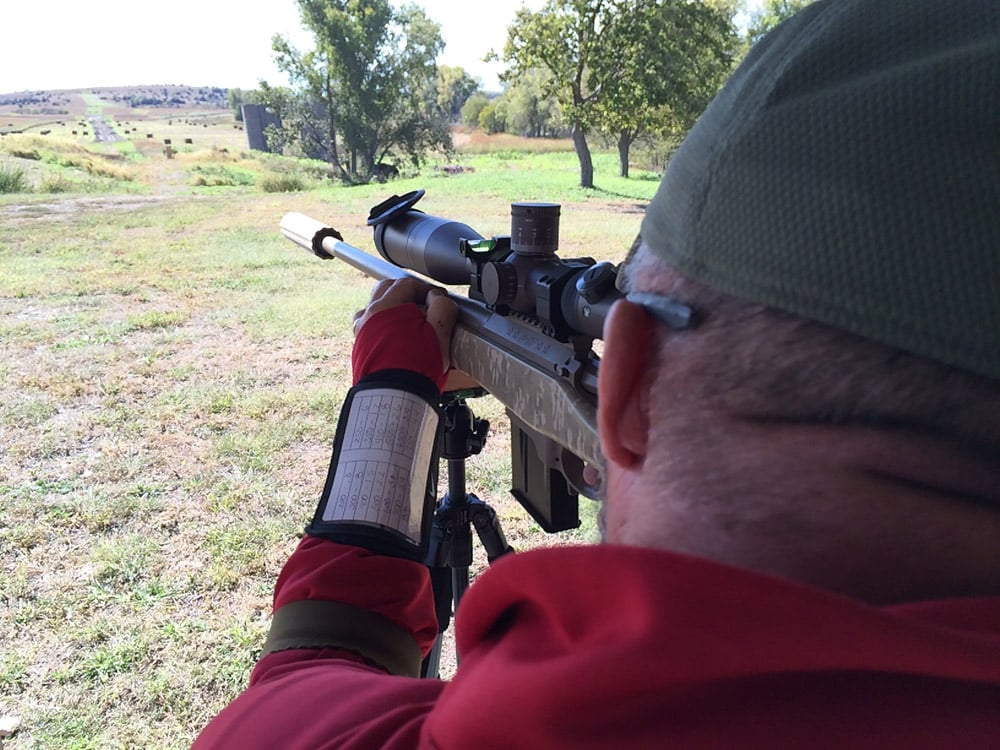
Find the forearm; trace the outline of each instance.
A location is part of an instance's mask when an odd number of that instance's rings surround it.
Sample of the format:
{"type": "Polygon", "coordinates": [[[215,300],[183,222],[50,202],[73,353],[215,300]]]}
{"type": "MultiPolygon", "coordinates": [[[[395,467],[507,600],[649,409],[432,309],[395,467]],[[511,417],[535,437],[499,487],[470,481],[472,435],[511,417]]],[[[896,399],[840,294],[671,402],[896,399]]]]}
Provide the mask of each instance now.
{"type": "Polygon", "coordinates": [[[398,678],[391,675],[415,674],[422,655],[434,641],[437,625],[427,567],[407,560],[372,554],[366,550],[306,536],[285,564],[274,592],[275,615],[265,651],[252,673],[249,687],[205,728],[194,748],[254,750],[258,748],[313,749],[320,747],[414,747],[423,721],[444,684],[438,681],[398,678]]]}
{"type": "Polygon", "coordinates": [[[335,648],[352,652],[392,673],[416,675],[421,656],[430,649],[438,630],[429,575],[425,566],[406,560],[374,554],[366,550],[306,536],[284,566],[276,586],[274,600],[275,613],[264,654],[295,648],[335,648]]]}

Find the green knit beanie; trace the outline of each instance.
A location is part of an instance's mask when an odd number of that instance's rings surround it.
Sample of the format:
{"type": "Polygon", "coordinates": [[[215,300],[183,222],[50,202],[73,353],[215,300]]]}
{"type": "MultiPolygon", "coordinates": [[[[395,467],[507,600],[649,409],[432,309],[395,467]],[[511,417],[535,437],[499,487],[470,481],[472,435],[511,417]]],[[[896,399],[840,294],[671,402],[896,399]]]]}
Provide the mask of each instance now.
{"type": "Polygon", "coordinates": [[[641,232],[646,245],[680,271],[720,291],[824,323],[1000,381],[1000,2],[993,0],[822,0],[809,6],[760,41],[707,109],[673,159],[643,221],[641,232]]]}

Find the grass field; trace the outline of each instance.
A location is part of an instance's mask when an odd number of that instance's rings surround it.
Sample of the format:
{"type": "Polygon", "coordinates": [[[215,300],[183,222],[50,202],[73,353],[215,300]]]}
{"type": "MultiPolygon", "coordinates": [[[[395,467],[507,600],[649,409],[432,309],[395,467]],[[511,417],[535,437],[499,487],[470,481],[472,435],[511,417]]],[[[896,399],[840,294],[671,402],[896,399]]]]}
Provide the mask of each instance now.
{"type": "MultiPolygon", "coordinates": [[[[323,181],[321,165],[247,153],[233,141],[233,127],[221,121],[213,128],[220,140],[182,145],[171,158],[139,139],[99,146],[70,137],[6,136],[0,142],[0,170],[23,169],[30,192],[0,195],[0,571],[0,717],[18,717],[21,724],[3,748],[180,748],[244,686],[269,624],[271,588],[314,506],[326,469],[336,416],[349,383],[350,315],[365,303],[373,282],[341,264],[320,261],[281,237],[277,225],[286,211],[301,211],[338,227],[349,242],[370,249],[367,209],[388,195],[422,187],[429,191],[421,206],[430,213],[462,220],[487,235],[507,232],[511,200],[545,200],[563,203],[561,254],[620,260],[637,231],[642,209],[657,186],[654,174],[617,180],[613,154],[597,155],[597,190],[581,191],[573,152],[470,137],[453,161],[466,169],[450,176],[430,163],[422,173],[385,185],[344,188],[323,181]],[[301,191],[268,193],[262,181],[293,174],[301,191]]],[[[497,403],[482,398],[472,406],[496,428],[482,455],[469,460],[469,489],[494,506],[515,547],[580,540],[591,532],[547,538],[509,497],[505,417],[497,403]]]]}

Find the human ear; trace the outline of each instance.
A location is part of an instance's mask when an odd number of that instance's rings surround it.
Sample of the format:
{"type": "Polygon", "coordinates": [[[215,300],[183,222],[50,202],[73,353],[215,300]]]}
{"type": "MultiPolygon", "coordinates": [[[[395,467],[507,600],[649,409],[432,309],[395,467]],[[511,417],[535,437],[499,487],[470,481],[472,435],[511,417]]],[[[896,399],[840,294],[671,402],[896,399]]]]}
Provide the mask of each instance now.
{"type": "Polygon", "coordinates": [[[655,334],[655,323],[640,306],[626,300],[621,300],[615,304],[604,324],[604,350],[600,365],[598,387],[598,427],[605,458],[623,468],[632,468],[641,464],[647,452],[649,425],[649,390],[655,378],[655,366],[650,350],[651,337],[655,334]]]}

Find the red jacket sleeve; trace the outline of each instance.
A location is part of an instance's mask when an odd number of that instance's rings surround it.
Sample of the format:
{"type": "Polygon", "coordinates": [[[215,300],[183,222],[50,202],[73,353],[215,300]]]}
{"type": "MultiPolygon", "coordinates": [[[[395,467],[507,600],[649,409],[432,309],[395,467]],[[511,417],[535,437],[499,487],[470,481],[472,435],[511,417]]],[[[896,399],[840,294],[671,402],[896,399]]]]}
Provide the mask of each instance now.
{"type": "Polygon", "coordinates": [[[274,594],[274,612],[294,602],[317,600],[336,602],[355,607],[381,616],[405,630],[416,642],[422,654],[429,652],[437,633],[437,623],[429,574],[426,566],[411,561],[376,554],[361,548],[343,545],[306,535],[280,572],[274,594]]]}
{"type": "MultiPolygon", "coordinates": [[[[438,681],[393,676],[349,648],[295,648],[266,654],[254,668],[248,688],[210,723],[196,741],[194,748],[292,748],[415,747],[424,720],[445,684],[438,681]]],[[[279,577],[274,599],[276,612],[296,602],[311,601],[334,602],[356,607],[384,618],[410,635],[425,655],[436,635],[437,624],[428,572],[424,565],[306,536],[287,562],[279,577]]]]}

